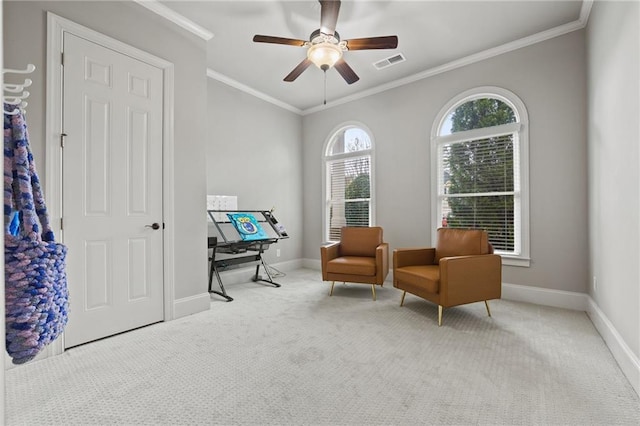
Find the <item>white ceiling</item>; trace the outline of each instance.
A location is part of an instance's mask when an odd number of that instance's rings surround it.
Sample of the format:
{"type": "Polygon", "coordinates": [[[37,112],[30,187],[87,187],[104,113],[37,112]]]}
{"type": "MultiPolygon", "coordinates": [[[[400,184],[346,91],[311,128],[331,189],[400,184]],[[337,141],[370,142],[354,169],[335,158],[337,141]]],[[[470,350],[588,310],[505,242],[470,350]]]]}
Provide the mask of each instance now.
{"type": "MultiPolygon", "coordinates": [[[[345,52],[344,58],[361,79],[349,86],[333,68],[327,72],[326,89],[327,105],[333,104],[414,80],[583,27],[590,9],[591,0],[517,1],[444,1],[371,0],[367,1],[342,1],[336,29],[342,40],[375,36],[398,35],[398,49],[345,52]],[[381,70],[374,68],[373,63],[401,52],[407,61],[381,70]]],[[[320,6],[317,0],[289,1],[157,0],[163,10],[169,9],[213,34],[207,45],[209,76],[250,92],[294,111],[304,113],[322,108],[324,93],[324,73],[312,65],[294,82],[284,82],[283,78],[306,57],[306,48],[252,42],[253,35],[258,34],[308,40],[310,33],[319,28],[320,6]]]]}

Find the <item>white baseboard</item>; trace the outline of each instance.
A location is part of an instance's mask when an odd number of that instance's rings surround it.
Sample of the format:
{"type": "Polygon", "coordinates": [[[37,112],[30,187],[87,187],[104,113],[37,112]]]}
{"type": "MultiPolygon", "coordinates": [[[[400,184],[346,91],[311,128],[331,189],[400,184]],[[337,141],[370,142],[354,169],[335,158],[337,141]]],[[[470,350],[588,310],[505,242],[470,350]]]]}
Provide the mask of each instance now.
{"type": "Polygon", "coordinates": [[[287,261],[270,264],[268,265],[280,270],[284,272],[292,271],[303,267],[303,262],[305,262],[301,259],[295,259],[293,260],[287,261]]]}
{"type": "MultiPolygon", "coordinates": [[[[508,300],[518,301],[554,307],[576,310],[587,311],[589,298],[587,294],[581,293],[550,289],[506,283],[502,283],[502,298],[508,300]]],[[[305,268],[321,271],[321,261],[318,259],[310,259],[306,258],[302,260],[302,267],[305,268]]],[[[392,281],[392,271],[390,271],[387,281],[392,281]]]]}
{"type": "Polygon", "coordinates": [[[591,297],[585,293],[580,293],[503,283],[502,290],[502,298],[504,299],[575,310],[586,311],[591,321],[609,349],[623,372],[636,392],[640,395],[640,360],[629,347],[608,318],[591,297]]]}
{"type": "Polygon", "coordinates": [[[589,298],[587,294],[583,293],[565,291],[506,283],[502,283],[502,298],[507,300],[518,301],[554,307],[583,311],[587,311],[589,298]]]}
{"type": "Polygon", "coordinates": [[[610,321],[591,297],[588,300],[587,314],[603,339],[616,360],[621,369],[638,395],[640,395],[640,359],[632,351],[610,321]]]}
{"type": "Polygon", "coordinates": [[[305,268],[314,270],[321,271],[321,261],[318,259],[312,259],[304,258],[306,259],[302,259],[302,267],[305,268]]]}
{"type": "MultiPolygon", "coordinates": [[[[606,316],[588,294],[575,292],[506,283],[502,283],[502,298],[509,300],[587,312],[589,317],[634,389],[640,396],[640,359],[634,354],[606,316]]],[[[298,267],[321,271],[321,263],[319,259],[310,259],[306,258],[294,263],[298,267]]],[[[248,280],[253,273],[249,272],[248,280]]],[[[392,277],[392,271],[388,276],[392,277]]]]}
{"type": "Polygon", "coordinates": [[[203,311],[209,310],[211,301],[209,293],[208,292],[180,299],[174,300],[174,317],[168,320],[176,319],[203,311]]]}

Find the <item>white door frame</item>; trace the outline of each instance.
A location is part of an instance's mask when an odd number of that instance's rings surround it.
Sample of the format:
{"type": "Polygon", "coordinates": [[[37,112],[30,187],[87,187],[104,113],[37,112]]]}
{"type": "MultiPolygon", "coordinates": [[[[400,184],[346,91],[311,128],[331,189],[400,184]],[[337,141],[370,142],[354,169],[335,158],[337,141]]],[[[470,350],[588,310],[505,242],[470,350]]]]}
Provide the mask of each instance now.
{"type": "MultiPolygon", "coordinates": [[[[174,150],[174,67],[172,63],[49,12],[47,12],[47,66],[45,159],[46,163],[45,197],[53,231],[61,238],[60,220],[62,216],[62,156],[61,141],[62,127],[63,77],[62,70],[63,34],[67,32],[154,66],[163,70],[163,88],[164,92],[163,115],[163,219],[165,226],[163,240],[163,268],[164,322],[174,319],[175,280],[174,273],[174,219],[174,167],[172,162],[174,150]]],[[[47,356],[58,355],[64,352],[64,338],[57,340],[47,347],[47,356]]]]}

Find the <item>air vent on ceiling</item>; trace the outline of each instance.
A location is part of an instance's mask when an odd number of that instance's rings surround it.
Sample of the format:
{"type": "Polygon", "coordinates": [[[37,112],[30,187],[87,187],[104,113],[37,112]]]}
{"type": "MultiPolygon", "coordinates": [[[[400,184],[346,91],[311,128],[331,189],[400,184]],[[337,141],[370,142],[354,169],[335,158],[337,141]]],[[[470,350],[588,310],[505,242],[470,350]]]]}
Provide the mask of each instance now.
{"type": "Polygon", "coordinates": [[[373,65],[379,70],[405,61],[406,60],[404,56],[400,53],[399,53],[392,56],[379,61],[374,63],[373,65]]]}

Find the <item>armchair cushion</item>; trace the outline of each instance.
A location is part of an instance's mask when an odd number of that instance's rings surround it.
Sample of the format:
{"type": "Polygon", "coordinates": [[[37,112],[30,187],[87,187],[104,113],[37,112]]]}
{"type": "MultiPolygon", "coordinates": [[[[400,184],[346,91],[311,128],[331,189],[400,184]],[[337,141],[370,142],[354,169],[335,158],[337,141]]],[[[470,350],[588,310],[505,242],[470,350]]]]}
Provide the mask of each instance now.
{"type": "Polygon", "coordinates": [[[438,265],[416,265],[414,266],[406,266],[395,270],[394,277],[401,281],[406,285],[416,288],[420,288],[430,293],[438,293],[440,285],[440,271],[438,265]]]}
{"type": "Polygon", "coordinates": [[[346,257],[341,257],[328,261],[326,266],[327,272],[331,273],[353,275],[357,275],[376,276],[376,261],[375,257],[345,256],[346,257]]]}

